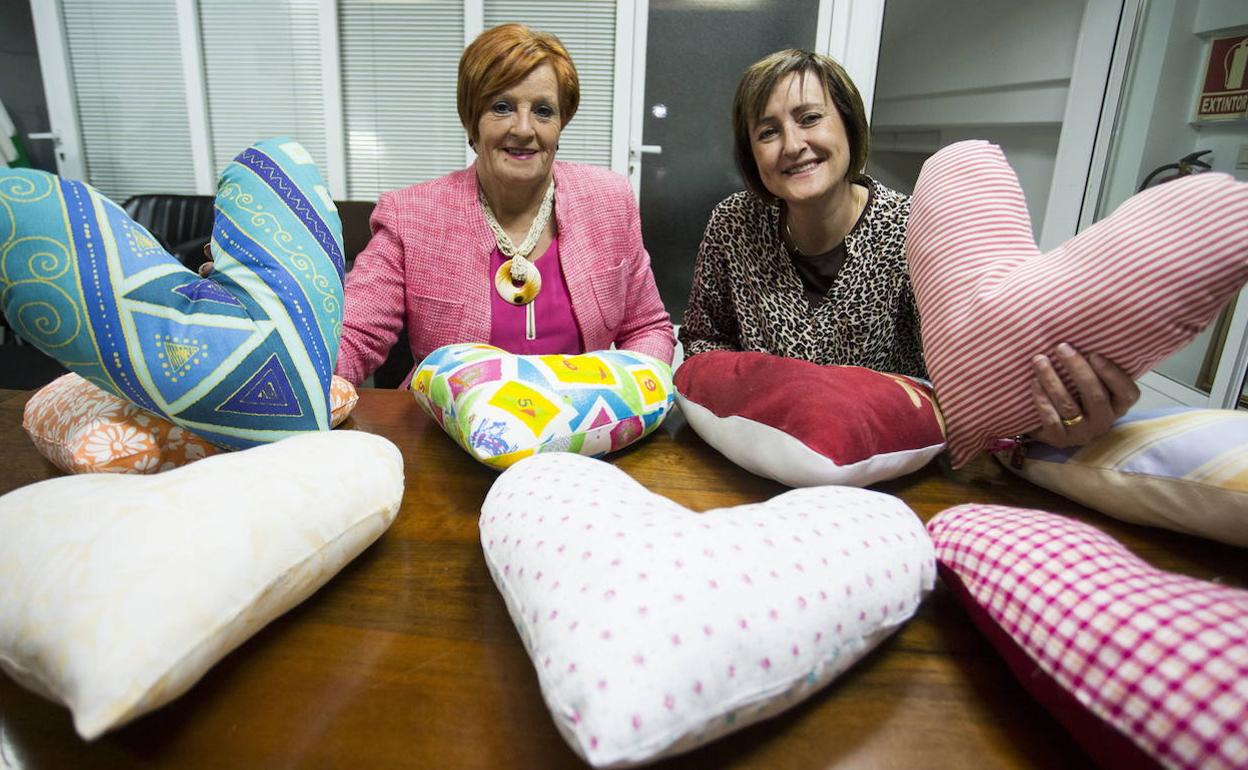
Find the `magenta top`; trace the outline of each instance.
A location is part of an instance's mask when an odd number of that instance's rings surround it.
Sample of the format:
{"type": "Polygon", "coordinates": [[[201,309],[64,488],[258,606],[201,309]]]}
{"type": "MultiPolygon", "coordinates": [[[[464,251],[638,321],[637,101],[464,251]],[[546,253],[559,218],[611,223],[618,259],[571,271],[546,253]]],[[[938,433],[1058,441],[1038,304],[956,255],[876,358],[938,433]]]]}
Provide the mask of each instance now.
{"type": "MultiPolygon", "coordinates": [[[[579,354],[585,352],[578,327],[572,311],[570,295],[561,267],[558,237],[554,237],[548,249],[535,263],[541,274],[542,288],[531,304],[534,308],[536,339],[526,339],[526,306],[514,305],[499,295],[497,291],[491,291],[491,323],[489,343],[514,354],[579,354]]],[[[496,272],[507,259],[496,246],[491,255],[488,279],[492,288],[496,272]]]]}

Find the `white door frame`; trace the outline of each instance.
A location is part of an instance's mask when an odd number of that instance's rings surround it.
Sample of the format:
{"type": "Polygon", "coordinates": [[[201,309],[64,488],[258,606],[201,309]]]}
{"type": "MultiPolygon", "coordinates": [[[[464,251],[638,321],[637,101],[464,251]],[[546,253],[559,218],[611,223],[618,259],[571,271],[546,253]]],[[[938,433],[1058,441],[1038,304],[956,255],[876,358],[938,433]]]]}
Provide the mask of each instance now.
{"type": "Polygon", "coordinates": [[[48,2],[44,0],[30,0],[41,71],[43,79],[51,129],[49,138],[54,142],[58,173],[63,176],[75,179],[86,179],[86,170],[83,155],[77,110],[73,96],[74,92],[71,68],[69,62],[60,2],[48,2]]]}
{"type": "Polygon", "coordinates": [[[627,97],[626,108],[622,114],[617,112],[615,127],[620,129],[622,122],[627,132],[626,140],[623,144],[624,155],[622,168],[616,168],[620,144],[613,135],[613,156],[612,169],[627,176],[636,202],[640,203],[641,166],[643,154],[662,151],[659,147],[643,144],[643,130],[645,111],[645,94],[649,0],[633,0],[631,32],[632,40],[629,50],[631,68],[622,72],[620,65],[622,60],[617,44],[616,75],[616,107],[620,106],[621,95],[627,97]]]}
{"type": "Polygon", "coordinates": [[[1112,125],[1112,116],[1117,109],[1135,28],[1141,16],[1143,0],[1120,0],[1120,2],[1087,0],[1076,45],[1073,67],[1039,246],[1045,252],[1072,237],[1090,222],[1081,218],[1087,208],[1088,192],[1099,185],[1105,165],[1100,161],[1108,147],[1108,141],[1102,147],[1102,135],[1108,132],[1098,130],[1101,125],[1112,125]],[[1111,123],[1105,124],[1102,117],[1111,115],[1111,123]]]}
{"type": "Polygon", "coordinates": [[[886,0],[820,0],[816,33],[816,52],[832,57],[842,65],[859,91],[868,121],[872,114],[875,85],[886,0]]]}

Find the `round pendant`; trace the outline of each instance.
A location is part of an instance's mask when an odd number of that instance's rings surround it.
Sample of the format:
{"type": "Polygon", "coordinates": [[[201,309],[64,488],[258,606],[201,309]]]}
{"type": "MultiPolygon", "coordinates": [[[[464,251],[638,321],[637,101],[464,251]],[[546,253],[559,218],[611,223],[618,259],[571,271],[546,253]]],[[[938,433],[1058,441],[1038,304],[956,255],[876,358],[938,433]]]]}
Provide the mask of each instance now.
{"type": "Polygon", "coordinates": [[[541,290],[541,279],[540,272],[534,267],[525,281],[518,282],[512,279],[510,271],[511,271],[512,260],[508,259],[497,270],[494,279],[496,289],[501,297],[511,304],[519,306],[525,305],[532,301],[541,290]]]}

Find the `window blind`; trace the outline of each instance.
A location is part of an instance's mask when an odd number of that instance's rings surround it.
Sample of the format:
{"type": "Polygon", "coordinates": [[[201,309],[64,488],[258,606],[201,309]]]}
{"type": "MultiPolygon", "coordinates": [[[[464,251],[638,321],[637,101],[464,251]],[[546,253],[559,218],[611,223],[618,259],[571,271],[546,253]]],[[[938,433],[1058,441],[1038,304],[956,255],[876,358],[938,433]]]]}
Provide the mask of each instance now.
{"type": "Polygon", "coordinates": [[[463,0],[340,0],[339,21],[348,197],[352,199],[375,200],[379,193],[443,175],[464,165],[466,136],[458,120],[455,97],[457,64],[463,47],[463,0]]]}
{"type": "Polygon", "coordinates": [[[323,177],[327,179],[326,130],[318,8],[320,0],[201,0],[198,4],[209,118],[209,132],[214,170],[219,173],[238,153],[260,139],[286,135],[300,142],[315,159],[323,177]]]}
{"type": "Polygon", "coordinates": [[[176,11],[170,0],[62,0],[63,17],[84,159],[88,181],[118,203],[132,195],[143,193],[195,193],[195,182],[176,11]]]}
{"type": "Polygon", "coordinates": [[[560,136],[559,159],[611,167],[611,157],[615,56],[616,0],[581,0],[577,2],[562,0],[484,0],[485,29],[507,22],[521,22],[537,30],[555,34],[569,51],[579,76],[581,99],[576,116],[560,136]]]}

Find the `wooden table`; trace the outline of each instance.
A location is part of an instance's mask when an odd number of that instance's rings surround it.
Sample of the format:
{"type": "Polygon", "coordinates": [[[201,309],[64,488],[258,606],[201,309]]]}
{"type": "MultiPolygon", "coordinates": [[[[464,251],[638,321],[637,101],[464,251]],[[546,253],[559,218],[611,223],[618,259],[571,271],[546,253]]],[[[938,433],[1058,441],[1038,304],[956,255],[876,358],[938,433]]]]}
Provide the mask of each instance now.
{"type": "MultiPolygon", "coordinates": [[[[404,452],[407,484],[403,506],[391,530],[323,589],[230,654],[182,698],[88,745],[74,734],[68,712],[0,677],[0,768],[162,767],[177,768],[411,767],[415,768],[584,767],[559,736],[545,707],[532,668],[483,560],[476,527],[480,504],[497,474],[469,459],[403,392],[366,389],[348,426],[387,436],[404,452]]],[[[796,708],[661,766],[685,768],[1080,768],[1090,762],[1052,718],[1029,698],[940,584],[911,622],[834,684],[796,708]]],[[[901,497],[925,520],[954,504],[977,501],[1043,508],[1094,522],[1157,566],[1237,585],[1248,583],[1248,562],[1242,549],[1114,521],[1016,479],[986,458],[956,473],[941,464],[876,488],[901,497]]],[[[677,413],[643,444],[609,458],[647,487],[696,510],[763,500],[785,489],[735,467],[702,442],[677,413]]],[[[0,391],[0,494],[59,473],[38,455],[19,427],[26,392],[0,391]]]]}

